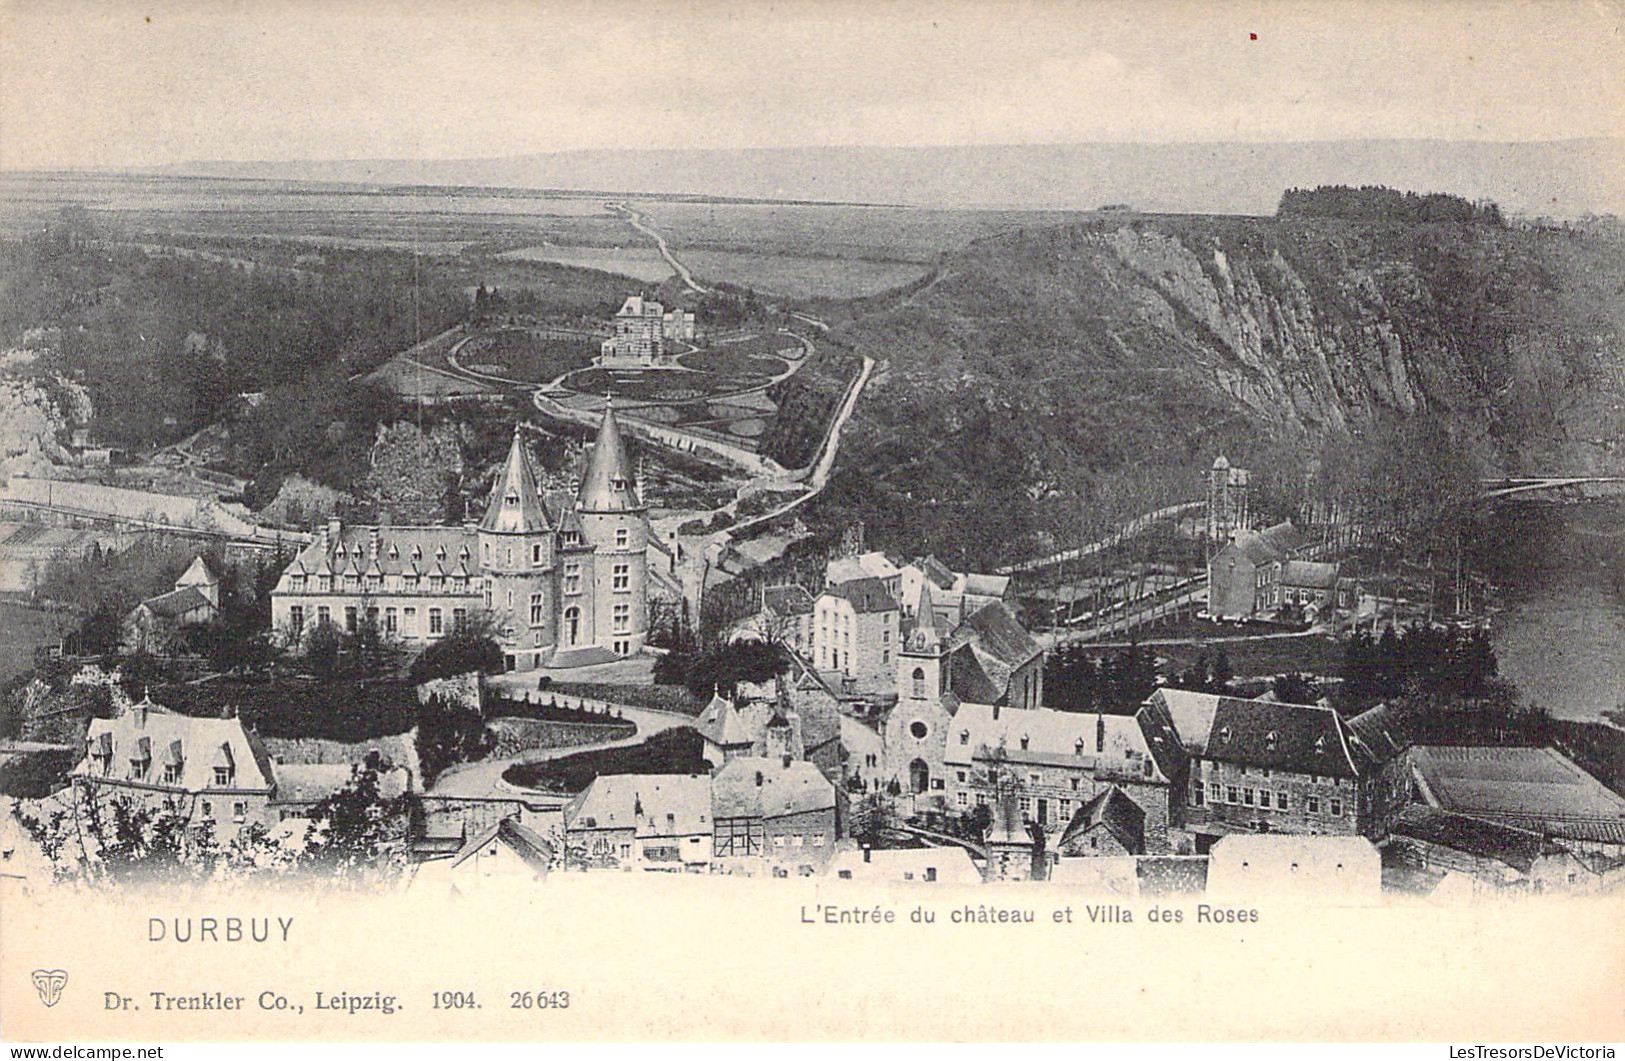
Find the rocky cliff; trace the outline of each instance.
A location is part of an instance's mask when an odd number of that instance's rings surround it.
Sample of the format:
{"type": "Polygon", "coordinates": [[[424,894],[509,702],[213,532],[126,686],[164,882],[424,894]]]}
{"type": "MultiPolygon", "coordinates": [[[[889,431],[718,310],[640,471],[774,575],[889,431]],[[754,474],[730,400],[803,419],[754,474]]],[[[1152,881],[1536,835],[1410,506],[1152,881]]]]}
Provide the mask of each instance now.
{"type": "Polygon", "coordinates": [[[1297,444],[1308,454],[1325,441],[1357,437],[1396,420],[1424,418],[1442,426],[1491,471],[1625,472],[1625,244],[1616,228],[1587,231],[1513,230],[1474,224],[1398,224],[1254,218],[1164,217],[1018,231],[980,242],[941,261],[939,282],[859,317],[837,337],[891,365],[882,383],[865,399],[834,504],[879,510],[878,523],[986,558],[1018,551],[1044,532],[1043,507],[1075,507],[1117,480],[1164,481],[1169,494],[1193,494],[1193,475],[1215,455],[1297,444]],[[965,528],[993,520],[992,532],[965,528]]]}

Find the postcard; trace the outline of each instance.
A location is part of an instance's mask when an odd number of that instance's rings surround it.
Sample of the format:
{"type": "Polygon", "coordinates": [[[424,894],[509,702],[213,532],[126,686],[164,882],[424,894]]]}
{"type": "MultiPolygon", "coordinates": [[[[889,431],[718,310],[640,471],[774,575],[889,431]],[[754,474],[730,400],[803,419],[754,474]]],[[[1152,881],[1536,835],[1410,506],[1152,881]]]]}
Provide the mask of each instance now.
{"type": "Polygon", "coordinates": [[[1625,20],[1617,4],[950,2],[221,4],[0,5],[0,1035],[10,1044],[537,1042],[1396,1042],[1544,1044],[1538,1057],[1611,1057],[1625,1024],[1625,148],[1625,20]]]}

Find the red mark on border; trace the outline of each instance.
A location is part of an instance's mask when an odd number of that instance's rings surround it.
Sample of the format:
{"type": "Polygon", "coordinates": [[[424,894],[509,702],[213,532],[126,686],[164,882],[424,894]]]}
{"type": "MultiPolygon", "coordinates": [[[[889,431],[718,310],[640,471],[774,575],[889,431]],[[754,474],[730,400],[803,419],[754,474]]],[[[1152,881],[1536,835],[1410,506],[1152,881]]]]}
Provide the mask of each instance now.
{"type": "Polygon", "coordinates": [[[1259,36],[1254,32],[1249,34],[1249,41],[1257,41],[1259,36]]]}

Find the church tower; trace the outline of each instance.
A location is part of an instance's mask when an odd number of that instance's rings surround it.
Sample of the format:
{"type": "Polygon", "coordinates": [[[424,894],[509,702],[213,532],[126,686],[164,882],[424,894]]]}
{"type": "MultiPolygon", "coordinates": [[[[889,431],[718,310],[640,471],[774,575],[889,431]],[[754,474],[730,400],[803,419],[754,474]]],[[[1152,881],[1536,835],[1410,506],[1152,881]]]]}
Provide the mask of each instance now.
{"type": "Polygon", "coordinates": [[[486,513],[478,531],[480,562],[486,585],[486,605],[495,617],[507,668],[541,667],[556,640],[554,585],[554,529],[549,520],[540,495],[535,471],[517,423],[508,455],[494,485],[486,513]]]}
{"type": "Polygon", "coordinates": [[[950,677],[946,655],[947,642],[935,611],[930,582],[927,578],[922,583],[914,624],[903,639],[898,655],[898,695],[901,700],[937,700],[948,687],[950,677]]]}
{"type": "Polygon", "coordinates": [[[576,510],[585,544],[591,547],[591,643],[611,648],[618,655],[632,655],[642,650],[647,632],[647,558],[648,540],[647,509],[636,490],[631,464],[616,421],[612,401],[606,401],[605,413],[579,489],[576,510]]]}

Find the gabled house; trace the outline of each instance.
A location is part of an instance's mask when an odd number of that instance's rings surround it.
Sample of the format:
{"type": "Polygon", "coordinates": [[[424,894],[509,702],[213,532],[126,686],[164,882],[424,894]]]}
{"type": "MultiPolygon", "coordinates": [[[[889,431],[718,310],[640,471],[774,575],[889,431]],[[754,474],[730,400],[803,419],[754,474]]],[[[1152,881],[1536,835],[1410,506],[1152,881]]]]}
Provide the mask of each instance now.
{"type": "Polygon", "coordinates": [[[712,776],[712,802],[715,833],[713,848],[715,863],[724,868],[752,868],[763,860],[791,871],[808,874],[822,868],[834,851],[837,835],[835,787],[811,762],[751,756],[733,759],[712,776]]]}
{"type": "Polygon", "coordinates": [[[710,776],[703,775],[602,775],[564,808],[565,838],[572,857],[591,867],[673,872],[705,870],[711,864],[713,835],[710,776]]]}
{"type": "Polygon", "coordinates": [[[510,818],[503,818],[494,825],[468,840],[451,860],[448,872],[452,885],[459,893],[470,893],[493,886],[532,884],[547,879],[555,853],[554,844],[533,830],[510,818]]]}
{"type": "Polygon", "coordinates": [[[1080,809],[1061,835],[1054,851],[1061,857],[1109,857],[1145,854],[1145,811],[1116,785],[1109,785],[1080,809]]]}
{"type": "Polygon", "coordinates": [[[1208,563],[1208,614],[1217,619],[1244,619],[1278,608],[1281,604],[1281,575],[1284,566],[1304,544],[1301,533],[1288,521],[1260,531],[1238,530],[1230,541],[1215,553],[1208,563]]]}
{"type": "Polygon", "coordinates": [[[219,579],[199,555],[177,580],[172,591],[144,600],[127,614],[122,625],[121,646],[125,652],[163,653],[169,650],[186,628],[208,624],[219,614],[219,579]]]}

